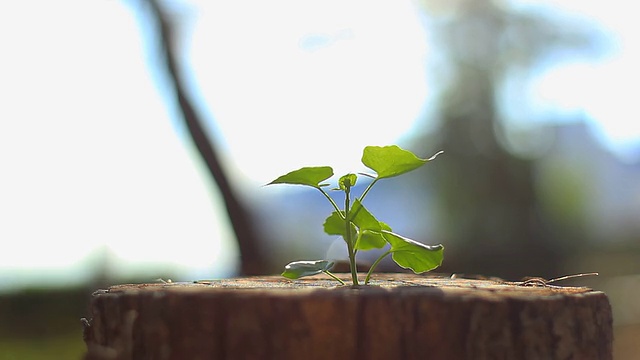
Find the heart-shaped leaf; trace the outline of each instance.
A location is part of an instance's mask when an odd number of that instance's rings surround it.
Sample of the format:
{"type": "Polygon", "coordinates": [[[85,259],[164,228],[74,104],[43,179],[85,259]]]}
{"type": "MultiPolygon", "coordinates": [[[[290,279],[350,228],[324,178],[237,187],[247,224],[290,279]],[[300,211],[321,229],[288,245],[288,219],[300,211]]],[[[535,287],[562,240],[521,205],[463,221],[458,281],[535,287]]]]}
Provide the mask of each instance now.
{"type": "Polygon", "coordinates": [[[421,243],[401,236],[386,230],[382,230],[382,234],[386,240],[390,243],[393,260],[401,267],[406,269],[410,269],[417,274],[435,269],[442,264],[443,254],[444,247],[440,244],[433,246],[426,245],[421,243]]]}
{"type": "Polygon", "coordinates": [[[320,167],[304,167],[281,176],[266,185],[279,184],[287,184],[304,185],[319,188],[325,184],[319,184],[333,175],[333,168],[326,166],[322,166],[320,167]]]}
{"type": "Polygon", "coordinates": [[[326,260],[316,260],[314,261],[298,261],[292,262],[286,265],[285,270],[281,275],[285,277],[291,279],[296,279],[307,276],[315,275],[328,270],[334,265],[334,262],[326,260]]]}
{"type": "Polygon", "coordinates": [[[395,145],[381,147],[377,146],[368,146],[364,148],[362,159],[363,164],[377,173],[379,179],[394,177],[416,169],[428,162],[436,158],[441,152],[437,153],[428,159],[421,159],[411,152],[403,149],[395,145]]]}

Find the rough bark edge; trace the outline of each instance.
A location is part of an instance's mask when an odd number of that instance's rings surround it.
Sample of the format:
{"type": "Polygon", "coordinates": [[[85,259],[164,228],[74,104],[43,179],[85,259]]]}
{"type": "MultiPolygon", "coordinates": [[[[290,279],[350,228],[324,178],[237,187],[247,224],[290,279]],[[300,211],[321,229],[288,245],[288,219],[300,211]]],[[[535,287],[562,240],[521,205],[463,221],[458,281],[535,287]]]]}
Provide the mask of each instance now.
{"type": "MultiPolygon", "coordinates": [[[[541,289],[510,284],[490,284],[481,280],[458,280],[439,286],[409,285],[360,288],[319,286],[303,289],[294,287],[298,282],[278,281],[292,288],[268,287],[277,279],[267,278],[236,279],[240,282],[246,281],[244,289],[199,284],[156,284],[117,286],[94,297],[91,305],[93,320],[87,330],[88,359],[177,358],[171,349],[189,349],[193,354],[219,359],[244,358],[294,358],[302,354],[309,358],[386,358],[397,356],[405,359],[444,358],[592,359],[612,359],[612,321],[610,304],[604,293],[584,288],[557,288],[541,289]]],[[[318,279],[305,282],[311,284],[324,281],[318,279]]]]}

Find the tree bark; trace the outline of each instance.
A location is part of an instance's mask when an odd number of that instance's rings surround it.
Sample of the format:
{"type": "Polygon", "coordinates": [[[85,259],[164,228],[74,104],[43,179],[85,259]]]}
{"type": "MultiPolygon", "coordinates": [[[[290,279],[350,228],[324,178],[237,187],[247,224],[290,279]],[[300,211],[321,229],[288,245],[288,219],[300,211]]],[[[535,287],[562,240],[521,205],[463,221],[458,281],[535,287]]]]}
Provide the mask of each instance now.
{"type": "MultiPolygon", "coordinates": [[[[479,280],[416,276],[408,274],[380,274],[375,276],[371,286],[336,286],[334,280],[317,277],[292,282],[280,277],[256,277],[188,283],[121,285],[97,292],[91,300],[90,311],[92,319],[85,322],[86,359],[413,359],[612,359],[612,317],[610,305],[604,293],[586,288],[524,285],[496,280],[479,280]]],[[[338,274],[346,280],[350,274],[338,274]]]]}

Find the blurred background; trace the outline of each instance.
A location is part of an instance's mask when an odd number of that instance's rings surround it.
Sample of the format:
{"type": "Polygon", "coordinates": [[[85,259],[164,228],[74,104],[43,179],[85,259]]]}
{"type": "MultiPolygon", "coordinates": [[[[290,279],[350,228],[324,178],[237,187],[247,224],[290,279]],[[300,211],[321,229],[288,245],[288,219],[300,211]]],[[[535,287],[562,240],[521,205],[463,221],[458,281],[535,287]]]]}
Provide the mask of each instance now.
{"type": "MultiPolygon", "coordinates": [[[[557,277],[577,273],[599,272],[600,276],[579,278],[561,284],[587,286],[607,292],[614,310],[615,359],[632,359],[640,350],[640,178],[640,111],[633,94],[640,81],[640,43],[634,40],[640,30],[635,14],[618,1],[539,0],[305,1],[263,1],[28,0],[0,4],[0,359],[74,359],[84,354],[80,318],[86,315],[91,291],[121,282],[186,281],[256,274],[277,274],[289,260],[346,257],[341,240],[324,235],[321,224],[332,209],[318,192],[299,186],[262,186],[282,174],[304,166],[332,165],[337,175],[366,170],[360,162],[363,146],[397,144],[425,158],[442,149],[445,154],[413,173],[379,183],[367,197],[366,206],[399,233],[428,244],[442,243],[446,249],[441,273],[476,274],[517,280],[525,276],[557,277]]],[[[391,261],[381,264],[381,271],[400,271],[391,261]]],[[[378,254],[360,253],[361,262],[372,261],[378,254]]]]}

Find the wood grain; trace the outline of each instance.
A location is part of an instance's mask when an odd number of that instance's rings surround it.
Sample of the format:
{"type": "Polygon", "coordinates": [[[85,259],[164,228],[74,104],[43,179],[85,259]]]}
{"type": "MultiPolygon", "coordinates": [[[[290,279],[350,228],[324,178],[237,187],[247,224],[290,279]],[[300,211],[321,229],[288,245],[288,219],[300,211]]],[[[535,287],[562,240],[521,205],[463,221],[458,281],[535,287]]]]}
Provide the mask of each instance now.
{"type": "MultiPolygon", "coordinates": [[[[205,281],[190,283],[165,283],[117,285],[96,293],[90,301],[90,320],[85,329],[86,359],[445,359],[612,359],[612,318],[610,305],[604,293],[581,287],[528,286],[496,280],[458,279],[436,276],[418,276],[406,274],[375,274],[371,287],[336,286],[335,281],[320,276],[294,281],[274,276],[205,281]]],[[[338,274],[347,281],[350,274],[338,274]]]]}

